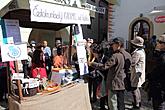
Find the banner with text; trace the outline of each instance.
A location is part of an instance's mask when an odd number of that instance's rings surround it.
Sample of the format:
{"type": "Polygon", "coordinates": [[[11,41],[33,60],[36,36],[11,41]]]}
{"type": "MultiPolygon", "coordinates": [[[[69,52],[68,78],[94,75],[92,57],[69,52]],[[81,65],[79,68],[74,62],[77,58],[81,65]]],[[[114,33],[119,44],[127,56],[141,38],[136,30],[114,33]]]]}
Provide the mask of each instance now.
{"type": "Polygon", "coordinates": [[[75,34],[76,39],[77,41],[76,40],[77,46],[77,52],[78,60],[80,71],[80,75],[83,75],[89,73],[88,68],[87,60],[87,56],[85,46],[85,42],[83,40],[83,35],[81,25],[76,25],[74,31],[76,31],[75,34]]]}
{"type": "Polygon", "coordinates": [[[65,6],[54,4],[38,1],[30,0],[31,19],[31,21],[44,22],[60,23],[69,24],[90,24],[90,14],[89,10],[82,9],[76,8],[65,6]]]}

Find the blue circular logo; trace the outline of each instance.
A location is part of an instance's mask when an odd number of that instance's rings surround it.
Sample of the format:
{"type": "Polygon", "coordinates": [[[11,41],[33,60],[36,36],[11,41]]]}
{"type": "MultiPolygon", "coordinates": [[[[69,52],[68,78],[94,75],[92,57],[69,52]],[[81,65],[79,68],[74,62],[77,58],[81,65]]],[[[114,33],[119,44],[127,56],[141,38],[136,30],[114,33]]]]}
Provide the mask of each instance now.
{"type": "Polygon", "coordinates": [[[8,52],[9,57],[13,58],[17,58],[21,55],[21,51],[19,47],[15,46],[9,46],[8,48],[9,50],[9,54],[8,52]]]}

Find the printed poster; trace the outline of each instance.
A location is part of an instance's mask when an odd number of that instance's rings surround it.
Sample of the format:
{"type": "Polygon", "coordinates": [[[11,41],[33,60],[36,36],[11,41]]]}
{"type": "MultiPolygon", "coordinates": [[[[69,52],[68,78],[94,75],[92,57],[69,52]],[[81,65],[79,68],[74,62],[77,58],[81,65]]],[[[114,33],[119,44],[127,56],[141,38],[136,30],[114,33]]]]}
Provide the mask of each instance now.
{"type": "Polygon", "coordinates": [[[88,68],[87,59],[86,55],[87,57],[85,46],[85,42],[83,41],[83,37],[81,25],[79,25],[75,27],[77,32],[74,32],[77,34],[75,35],[77,39],[76,38],[77,42],[77,53],[79,65],[80,71],[80,75],[83,75],[89,73],[88,68]]]}
{"type": "MultiPolygon", "coordinates": [[[[15,43],[20,43],[21,42],[21,38],[19,24],[19,20],[14,20],[4,19],[4,26],[2,27],[4,27],[6,32],[5,33],[3,37],[5,38],[12,37],[13,37],[14,44],[15,43]]],[[[5,39],[4,43],[9,43],[7,42],[6,41],[6,40],[5,39]]]]}

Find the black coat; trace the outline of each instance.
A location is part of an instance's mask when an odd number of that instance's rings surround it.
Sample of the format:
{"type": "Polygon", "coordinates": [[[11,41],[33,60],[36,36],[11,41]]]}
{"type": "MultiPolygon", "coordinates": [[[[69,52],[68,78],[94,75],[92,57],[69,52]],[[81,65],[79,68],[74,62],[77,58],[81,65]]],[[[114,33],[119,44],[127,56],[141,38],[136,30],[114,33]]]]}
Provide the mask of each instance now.
{"type": "Polygon", "coordinates": [[[155,65],[155,67],[152,71],[152,72],[148,74],[148,79],[150,83],[150,93],[151,97],[156,98],[160,98],[158,99],[163,98],[161,99],[165,100],[165,51],[160,51],[162,52],[156,52],[158,53],[156,57],[157,57],[155,65]]]}

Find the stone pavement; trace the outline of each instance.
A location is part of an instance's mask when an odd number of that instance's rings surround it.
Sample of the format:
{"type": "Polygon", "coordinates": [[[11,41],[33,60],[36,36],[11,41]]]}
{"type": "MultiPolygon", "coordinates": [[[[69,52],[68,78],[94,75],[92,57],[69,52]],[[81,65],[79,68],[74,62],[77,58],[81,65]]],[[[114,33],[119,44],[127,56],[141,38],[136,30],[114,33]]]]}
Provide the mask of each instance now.
{"type": "MultiPolygon", "coordinates": [[[[140,110],[153,110],[152,107],[151,101],[148,101],[147,98],[147,94],[142,90],[141,89],[142,97],[142,108],[141,106],[140,110]]],[[[130,109],[132,108],[132,104],[133,98],[131,92],[125,92],[125,110],[132,110],[134,109],[130,109]]],[[[98,101],[92,104],[92,110],[100,110],[99,103],[99,99],[98,101]]]]}

